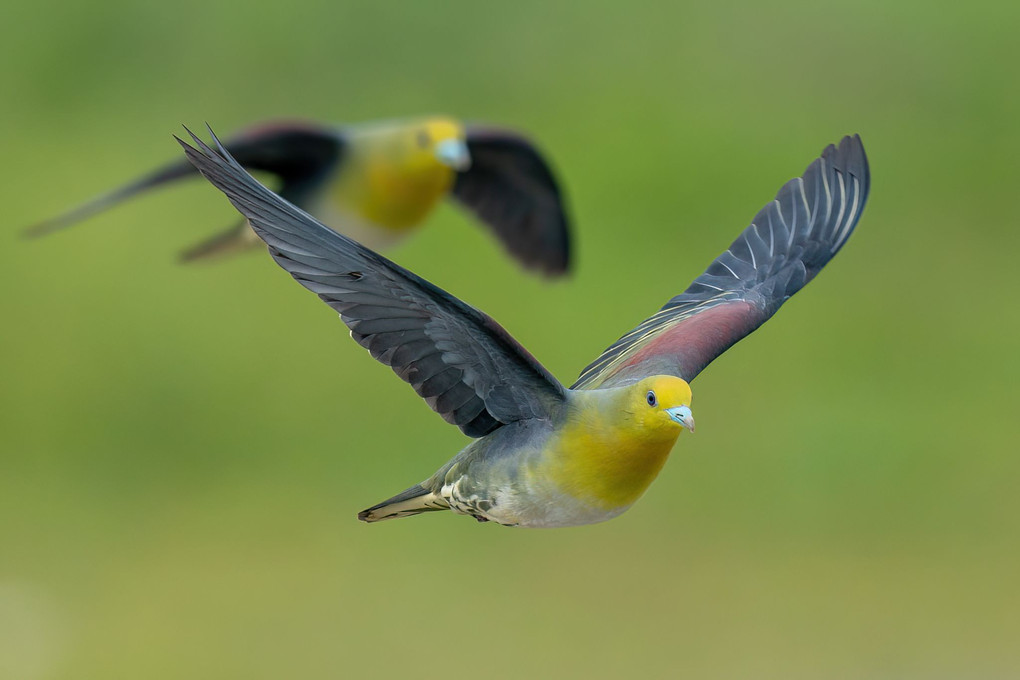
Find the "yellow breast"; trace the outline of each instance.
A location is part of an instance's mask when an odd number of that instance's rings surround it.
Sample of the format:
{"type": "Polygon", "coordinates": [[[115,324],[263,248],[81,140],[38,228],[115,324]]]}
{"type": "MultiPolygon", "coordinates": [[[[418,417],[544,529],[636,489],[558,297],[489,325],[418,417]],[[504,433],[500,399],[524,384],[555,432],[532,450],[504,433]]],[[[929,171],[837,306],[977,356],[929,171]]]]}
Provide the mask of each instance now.
{"type": "Polygon", "coordinates": [[[546,474],[564,493],[607,510],[629,506],[643,494],[662,469],[677,439],[677,432],[649,432],[629,427],[627,423],[608,422],[595,416],[576,419],[566,425],[548,453],[546,474]]]}
{"type": "Polygon", "coordinates": [[[404,231],[419,225],[434,208],[439,199],[449,191],[454,179],[454,171],[438,161],[431,149],[419,149],[401,134],[392,134],[383,132],[352,139],[341,169],[330,193],[338,208],[352,213],[366,222],[393,231],[404,231]]]}

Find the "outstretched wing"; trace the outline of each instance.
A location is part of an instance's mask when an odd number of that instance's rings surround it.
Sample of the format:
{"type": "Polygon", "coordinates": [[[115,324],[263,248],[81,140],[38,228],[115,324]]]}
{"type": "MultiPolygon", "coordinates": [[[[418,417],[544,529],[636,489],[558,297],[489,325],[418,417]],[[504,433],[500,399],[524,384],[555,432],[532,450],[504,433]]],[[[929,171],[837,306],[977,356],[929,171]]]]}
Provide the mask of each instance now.
{"type": "Polygon", "coordinates": [[[507,423],[532,418],[552,418],[564,403],[564,388],[522,347],[491,318],[389,260],[330,229],[259,184],[235,161],[217,139],[215,152],[192,134],[198,150],[179,140],[192,164],[229,198],[267,244],[276,262],[338,313],[351,330],[352,337],[415,389],[437,413],[471,437],[480,437],[507,423]]]}
{"type": "MultiPolygon", "coordinates": [[[[289,121],[264,124],[240,133],[225,144],[230,153],[246,168],[268,172],[277,176],[281,183],[279,193],[288,200],[300,204],[310,190],[314,189],[336,166],[342,155],[344,143],[339,133],[331,128],[310,123],[289,121]]],[[[195,168],[184,159],[164,166],[126,185],[95,198],[65,213],[35,224],[24,231],[25,236],[38,237],[63,229],[114,206],[139,194],[196,174],[195,168]]]]}
{"type": "Polygon", "coordinates": [[[313,191],[335,172],[343,156],[346,144],[342,133],[334,127],[306,121],[277,121],[259,125],[241,132],[224,145],[228,152],[246,169],[264,171],[277,176],[282,182],[277,193],[286,200],[301,205],[309,192],[313,191]]]}
{"type": "Polygon", "coordinates": [[[558,276],[568,272],[570,256],[570,237],[564,201],[551,169],[539,151],[524,137],[501,129],[470,126],[466,132],[466,141],[471,157],[471,168],[458,174],[452,192],[453,197],[477,215],[480,220],[490,227],[507,250],[526,267],[539,270],[550,276],[558,276]]]}
{"type": "Polygon", "coordinates": [[[860,138],[856,135],[843,138],[838,147],[831,145],[806,170],[802,177],[789,181],[757,215],[751,225],[683,293],[671,299],[658,312],[613,344],[583,371],[573,387],[589,389],[632,382],[653,374],[677,375],[690,382],[714,359],[770,318],[786,300],[808,283],[842,247],[856,226],[868,196],[870,179],[868,164],[860,138]]]}

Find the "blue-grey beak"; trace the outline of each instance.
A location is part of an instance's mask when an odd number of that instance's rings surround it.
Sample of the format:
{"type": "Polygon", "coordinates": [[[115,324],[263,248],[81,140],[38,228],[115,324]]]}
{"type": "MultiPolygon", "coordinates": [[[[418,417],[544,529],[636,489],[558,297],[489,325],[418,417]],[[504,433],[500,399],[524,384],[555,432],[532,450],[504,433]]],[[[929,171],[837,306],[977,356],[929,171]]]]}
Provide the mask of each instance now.
{"type": "Polygon", "coordinates": [[[464,140],[458,139],[446,139],[441,141],[436,145],[435,154],[439,162],[459,172],[465,171],[470,168],[471,162],[470,154],[467,146],[464,140]]]}
{"type": "Polygon", "coordinates": [[[695,429],[695,424],[691,410],[687,405],[665,409],[666,413],[676,422],[693,433],[695,429]]]}

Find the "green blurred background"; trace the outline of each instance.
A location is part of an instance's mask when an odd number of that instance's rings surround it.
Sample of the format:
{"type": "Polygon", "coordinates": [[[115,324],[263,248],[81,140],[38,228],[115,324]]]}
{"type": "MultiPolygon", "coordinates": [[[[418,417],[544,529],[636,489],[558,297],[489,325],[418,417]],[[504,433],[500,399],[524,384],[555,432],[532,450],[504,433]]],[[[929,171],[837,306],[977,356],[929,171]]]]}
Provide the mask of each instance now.
{"type": "Polygon", "coordinates": [[[783,3],[681,2],[228,3],[36,2],[0,8],[0,103],[6,243],[0,251],[0,679],[527,677],[868,678],[1004,678],[1020,676],[1020,440],[1015,431],[1020,323],[1016,294],[1020,4],[1014,3],[783,3]],[[179,154],[170,134],[208,121],[222,134],[272,115],[350,121],[434,112],[529,130],[556,162],[576,219],[577,268],[570,282],[549,284],[522,274],[477,225],[448,205],[391,257],[493,315],[567,383],[605,346],[687,285],[787,180],[844,133],[861,132],[872,163],[873,193],[857,232],[837,260],[770,323],[716,362],[694,383],[698,435],[684,436],[662,476],[634,509],[608,524],[556,531],[510,530],[443,515],[365,526],[354,513],[427,476],[467,441],[352,341],[335,316],[259,252],[215,266],[178,267],[175,253],[236,219],[224,198],[199,180],[134,202],[42,242],[22,242],[17,231],[179,154]]]}

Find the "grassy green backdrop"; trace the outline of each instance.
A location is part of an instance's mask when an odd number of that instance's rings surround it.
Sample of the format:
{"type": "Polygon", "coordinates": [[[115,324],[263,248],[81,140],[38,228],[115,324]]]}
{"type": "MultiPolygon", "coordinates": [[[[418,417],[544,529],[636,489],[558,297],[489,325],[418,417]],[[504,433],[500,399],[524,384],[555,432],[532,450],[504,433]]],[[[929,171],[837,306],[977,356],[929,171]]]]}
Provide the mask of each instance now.
{"type": "Polygon", "coordinates": [[[0,677],[13,679],[521,677],[875,678],[1014,677],[1020,673],[1018,358],[1020,319],[1016,296],[1020,4],[977,1],[966,3],[671,2],[235,3],[35,2],[0,8],[0,129],[4,206],[0,285],[0,677]],[[236,219],[225,199],[200,181],[138,201],[43,242],[21,242],[17,231],[179,153],[169,134],[208,121],[222,133],[277,114],[349,121],[440,111],[528,130],[556,160],[576,217],[577,268],[571,281],[550,284],[524,276],[463,214],[447,206],[391,257],[495,316],[565,382],[598,352],[688,284],[788,178],[844,133],[861,132],[872,163],[873,192],[857,233],[834,263],[771,322],[710,367],[694,384],[698,433],[683,438],[662,476],[634,510],[608,524],[561,531],[516,531],[438,515],[366,527],[354,513],[428,475],[466,442],[351,340],[335,316],[260,253],[217,266],[179,267],[175,252],[236,219]]]}

